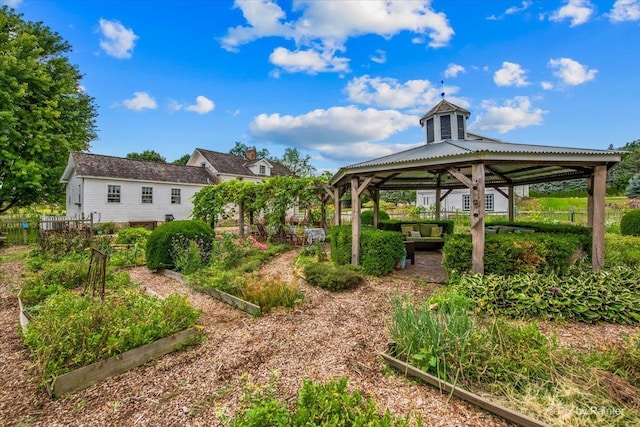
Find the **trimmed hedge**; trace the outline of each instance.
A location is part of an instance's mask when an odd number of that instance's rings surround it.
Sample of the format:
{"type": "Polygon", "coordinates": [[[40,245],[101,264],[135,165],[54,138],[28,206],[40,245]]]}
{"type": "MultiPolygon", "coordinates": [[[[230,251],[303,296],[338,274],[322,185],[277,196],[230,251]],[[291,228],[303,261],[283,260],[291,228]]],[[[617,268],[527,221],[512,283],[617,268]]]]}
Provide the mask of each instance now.
{"type": "MultiPolygon", "coordinates": [[[[404,242],[404,237],[402,233],[396,232],[378,230],[370,228],[361,228],[360,245],[360,265],[366,274],[378,276],[388,274],[405,253],[404,242]]],[[[338,226],[331,229],[331,260],[338,265],[345,265],[351,262],[352,229],[351,226],[338,226]]]]}
{"type": "MultiPolygon", "coordinates": [[[[361,225],[364,225],[373,226],[374,211],[372,210],[367,210],[362,212],[360,216],[361,220],[361,225]]],[[[384,220],[389,220],[390,218],[389,214],[385,211],[383,210],[379,210],[379,221],[384,220]]]]}
{"type": "Polygon", "coordinates": [[[179,237],[194,240],[200,240],[208,244],[209,253],[211,252],[214,233],[210,226],[203,221],[199,220],[182,220],[167,222],[153,230],[147,239],[146,254],[147,267],[150,269],[165,268],[175,268],[175,263],[172,246],[175,237],[179,237]]]}
{"type": "Polygon", "coordinates": [[[640,236],[640,209],[635,209],[628,212],[621,218],[620,227],[620,231],[622,235],[635,236],[640,236]]]}
{"type": "MultiPolygon", "coordinates": [[[[507,275],[522,272],[536,272],[541,273],[552,271],[560,275],[567,274],[572,266],[578,262],[590,256],[591,240],[589,236],[579,234],[561,233],[539,233],[513,234],[485,234],[485,254],[484,261],[485,273],[507,275]]],[[[463,273],[471,270],[472,262],[472,239],[470,235],[453,235],[448,237],[443,248],[443,264],[450,276],[453,272],[463,273]]]]}
{"type": "Polygon", "coordinates": [[[311,285],[334,291],[338,291],[355,288],[364,281],[364,277],[360,268],[349,264],[337,266],[326,263],[312,263],[305,266],[304,271],[305,280],[311,285]]]}
{"type": "Polygon", "coordinates": [[[393,231],[401,232],[401,224],[437,224],[438,226],[443,228],[443,234],[448,234],[450,235],[454,233],[454,229],[455,223],[453,220],[417,220],[404,219],[400,220],[381,220],[378,225],[378,229],[382,230],[393,231]]]}
{"type": "Polygon", "coordinates": [[[489,219],[485,225],[498,226],[507,226],[529,228],[534,230],[539,233],[547,233],[576,234],[585,235],[591,237],[592,233],[592,229],[588,227],[566,224],[550,224],[535,222],[511,222],[503,220],[493,220],[489,219]]]}

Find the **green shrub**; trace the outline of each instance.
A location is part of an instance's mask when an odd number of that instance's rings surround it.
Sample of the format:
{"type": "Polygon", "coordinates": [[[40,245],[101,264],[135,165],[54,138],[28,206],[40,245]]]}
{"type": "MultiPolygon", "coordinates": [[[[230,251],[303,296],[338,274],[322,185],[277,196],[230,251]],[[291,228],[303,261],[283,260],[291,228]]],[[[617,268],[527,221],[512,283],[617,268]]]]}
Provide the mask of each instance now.
{"type": "Polygon", "coordinates": [[[614,269],[595,272],[584,271],[562,277],[552,274],[524,273],[508,276],[490,274],[453,276],[449,284],[459,292],[476,302],[478,311],[518,318],[562,319],[588,323],[604,321],[612,323],[631,324],[640,323],[640,273],[637,269],[619,267],[614,269]]]}
{"type": "Polygon", "coordinates": [[[607,267],[640,265],[640,237],[634,236],[624,236],[617,234],[605,234],[605,262],[607,267]]]}
{"type": "Polygon", "coordinates": [[[336,266],[325,263],[312,263],[304,266],[304,275],[305,279],[310,285],[319,287],[333,291],[338,291],[355,288],[365,280],[361,269],[350,264],[336,266]]]}
{"type": "MultiPolygon", "coordinates": [[[[511,234],[485,234],[484,265],[486,274],[515,274],[521,272],[544,272],[551,271],[563,275],[568,274],[574,266],[587,259],[591,248],[590,237],[580,234],[520,233],[521,234],[509,233],[511,234]]],[[[472,247],[472,239],[470,235],[454,235],[447,238],[442,250],[443,256],[443,264],[449,275],[471,271],[472,247]]]]}
{"type": "Polygon", "coordinates": [[[175,268],[175,254],[173,245],[176,240],[180,239],[180,242],[194,240],[201,249],[204,257],[210,257],[213,244],[214,233],[210,226],[204,222],[199,220],[186,220],[184,221],[175,221],[167,222],[155,229],[149,236],[147,240],[146,251],[146,260],[148,269],[167,268],[175,268]]]}
{"type": "Polygon", "coordinates": [[[443,228],[443,234],[453,234],[454,232],[455,221],[451,220],[414,220],[408,219],[396,220],[388,220],[380,221],[378,227],[381,230],[396,231],[401,232],[401,224],[437,224],[438,226],[443,228]]]}
{"type": "Polygon", "coordinates": [[[117,230],[117,225],[113,222],[106,222],[102,223],[94,224],[93,229],[96,234],[115,234],[117,230]]]}
{"type": "MultiPolygon", "coordinates": [[[[366,210],[361,212],[360,216],[361,220],[361,225],[366,226],[373,226],[374,220],[374,210],[366,210]]],[[[389,220],[390,218],[389,214],[383,210],[379,210],[378,217],[379,221],[384,220],[389,220]]]]}
{"type": "MultiPolygon", "coordinates": [[[[375,275],[385,275],[392,271],[397,262],[401,259],[405,252],[402,233],[378,230],[370,228],[362,228],[360,238],[360,265],[366,274],[375,275]]],[[[334,263],[338,265],[345,265],[351,263],[351,226],[334,227],[331,231],[331,258],[334,263]]]]}
{"type": "Polygon", "coordinates": [[[72,289],[83,285],[87,279],[89,265],[88,261],[85,259],[78,261],[69,261],[63,260],[59,262],[46,264],[42,270],[41,277],[45,283],[62,285],[66,289],[72,289]]]}
{"type": "Polygon", "coordinates": [[[548,233],[571,234],[578,234],[588,236],[591,238],[592,232],[591,228],[582,226],[567,224],[552,224],[548,223],[517,221],[519,222],[511,222],[504,220],[497,220],[490,217],[487,220],[486,225],[501,226],[510,226],[528,228],[532,229],[539,233],[548,233]]]}
{"type": "Polygon", "coordinates": [[[136,244],[145,243],[151,233],[152,232],[142,227],[136,227],[132,228],[125,228],[118,231],[118,234],[114,242],[114,243],[119,244],[136,244]]]}
{"type": "Polygon", "coordinates": [[[83,253],[88,248],[92,246],[93,238],[88,230],[71,229],[71,230],[41,233],[38,240],[40,248],[40,254],[54,260],[58,260],[72,253],[83,253]]]}
{"type": "Polygon", "coordinates": [[[620,231],[622,235],[640,236],[640,209],[635,209],[628,212],[621,218],[620,227],[620,231]]]}

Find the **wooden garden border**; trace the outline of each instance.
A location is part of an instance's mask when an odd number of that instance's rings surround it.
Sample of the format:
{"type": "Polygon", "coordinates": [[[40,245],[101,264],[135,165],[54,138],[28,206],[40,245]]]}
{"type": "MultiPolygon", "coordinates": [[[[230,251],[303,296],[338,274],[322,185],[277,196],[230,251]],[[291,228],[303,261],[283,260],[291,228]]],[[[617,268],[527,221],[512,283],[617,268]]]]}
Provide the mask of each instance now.
{"type": "MultiPolygon", "coordinates": [[[[117,355],[60,375],[52,381],[45,384],[49,396],[53,398],[85,388],[94,383],[125,372],[133,368],[144,364],[153,359],[171,352],[190,342],[202,332],[196,328],[189,328],[166,337],[117,355]]],[[[23,333],[26,333],[28,324],[31,316],[24,307],[20,298],[18,296],[20,322],[23,333]]]]}
{"type": "Polygon", "coordinates": [[[480,396],[455,386],[423,371],[416,368],[411,365],[396,358],[387,353],[383,352],[381,355],[387,363],[404,373],[418,378],[422,380],[444,392],[453,394],[453,395],[505,419],[515,424],[526,427],[548,427],[548,424],[511,410],[498,404],[492,402],[480,396]]]}
{"type": "MultiPolygon", "coordinates": [[[[247,313],[257,317],[262,314],[261,307],[230,294],[216,289],[209,289],[200,291],[239,309],[247,313]]],[[[172,270],[160,268],[160,269],[155,270],[160,274],[174,279],[185,285],[188,284],[185,276],[172,270]]]]}

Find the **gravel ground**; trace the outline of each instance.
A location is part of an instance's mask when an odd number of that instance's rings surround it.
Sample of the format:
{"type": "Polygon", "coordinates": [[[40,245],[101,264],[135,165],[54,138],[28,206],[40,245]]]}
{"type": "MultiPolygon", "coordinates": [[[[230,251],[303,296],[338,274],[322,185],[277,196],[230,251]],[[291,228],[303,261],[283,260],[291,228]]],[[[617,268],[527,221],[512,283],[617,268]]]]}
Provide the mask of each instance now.
{"type": "MultiPolygon", "coordinates": [[[[291,265],[295,251],[279,256],[262,269],[263,276],[278,275],[285,280],[297,281],[305,294],[305,302],[292,311],[276,311],[259,318],[253,318],[203,294],[192,293],[190,289],[171,279],[149,272],[144,266],[129,270],[133,280],[163,296],[176,292],[187,295],[192,304],[202,310],[201,324],[206,336],[204,343],[162,357],[147,364],[60,399],[51,400],[30,375],[31,361],[18,336],[17,290],[21,282],[23,266],[20,262],[0,264],[0,421],[0,425],[67,426],[223,426],[242,403],[243,388],[250,384],[274,384],[278,394],[289,403],[294,403],[303,378],[321,382],[348,376],[350,389],[359,390],[374,399],[381,410],[389,409],[393,414],[421,416],[428,426],[507,426],[505,421],[460,400],[443,395],[431,387],[390,372],[379,356],[389,341],[387,327],[390,311],[389,298],[397,294],[410,294],[424,299],[440,285],[414,280],[399,272],[383,278],[370,280],[355,291],[334,293],[311,287],[291,274],[291,265]]],[[[576,327],[565,332],[579,340],[585,338],[581,328],[576,327]]]]}

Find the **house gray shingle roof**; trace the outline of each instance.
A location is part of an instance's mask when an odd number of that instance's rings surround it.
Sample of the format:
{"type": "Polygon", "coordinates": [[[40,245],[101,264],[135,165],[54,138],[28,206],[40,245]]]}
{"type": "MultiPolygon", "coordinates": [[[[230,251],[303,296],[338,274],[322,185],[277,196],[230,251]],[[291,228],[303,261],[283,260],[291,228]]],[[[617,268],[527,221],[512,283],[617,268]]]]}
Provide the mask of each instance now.
{"type": "MultiPolygon", "coordinates": [[[[261,159],[250,161],[243,157],[231,154],[212,151],[200,148],[195,149],[200,152],[213,167],[219,172],[225,174],[244,175],[248,176],[265,177],[262,175],[254,174],[248,167],[261,159]]],[[[270,174],[273,176],[277,175],[282,176],[292,175],[291,171],[285,166],[277,161],[267,160],[273,167],[270,174]]]]}
{"type": "Polygon", "coordinates": [[[85,177],[97,177],[117,179],[164,182],[188,184],[197,184],[206,185],[215,183],[215,179],[202,167],[187,166],[135,160],[117,157],[77,152],[71,153],[77,176],[85,177]]]}

